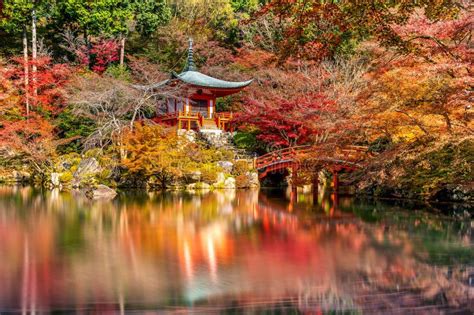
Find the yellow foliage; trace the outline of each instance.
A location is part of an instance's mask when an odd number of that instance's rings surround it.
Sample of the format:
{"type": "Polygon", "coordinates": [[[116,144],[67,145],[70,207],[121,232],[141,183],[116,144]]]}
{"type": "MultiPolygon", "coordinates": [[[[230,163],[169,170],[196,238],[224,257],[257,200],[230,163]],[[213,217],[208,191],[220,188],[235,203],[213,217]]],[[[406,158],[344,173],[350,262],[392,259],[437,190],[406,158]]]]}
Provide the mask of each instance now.
{"type": "MultiPolygon", "coordinates": [[[[198,143],[190,142],[186,137],[179,137],[174,129],[165,129],[159,125],[141,125],[137,124],[134,130],[125,134],[122,149],[127,152],[127,158],[121,163],[132,173],[142,174],[146,177],[155,177],[164,184],[175,178],[188,174],[194,171],[208,169],[215,173],[219,171],[215,166],[215,162],[221,159],[223,155],[219,150],[207,147],[198,143]]],[[[211,173],[208,177],[214,177],[211,173]]]]}

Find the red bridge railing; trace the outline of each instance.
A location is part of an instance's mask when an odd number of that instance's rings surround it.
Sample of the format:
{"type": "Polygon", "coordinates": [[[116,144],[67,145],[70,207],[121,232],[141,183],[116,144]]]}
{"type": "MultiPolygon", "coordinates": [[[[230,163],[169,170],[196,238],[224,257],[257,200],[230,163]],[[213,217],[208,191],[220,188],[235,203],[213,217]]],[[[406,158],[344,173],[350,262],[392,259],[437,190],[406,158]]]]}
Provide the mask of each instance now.
{"type": "Polygon", "coordinates": [[[302,160],[307,159],[316,159],[329,161],[333,161],[333,163],[342,164],[346,163],[353,165],[355,163],[360,161],[368,155],[367,147],[361,146],[350,146],[340,147],[336,146],[332,147],[324,146],[317,146],[306,145],[302,146],[296,146],[270,152],[255,159],[255,167],[258,171],[269,167],[277,169],[277,165],[284,165],[281,167],[287,167],[292,164],[297,163],[302,160]]]}

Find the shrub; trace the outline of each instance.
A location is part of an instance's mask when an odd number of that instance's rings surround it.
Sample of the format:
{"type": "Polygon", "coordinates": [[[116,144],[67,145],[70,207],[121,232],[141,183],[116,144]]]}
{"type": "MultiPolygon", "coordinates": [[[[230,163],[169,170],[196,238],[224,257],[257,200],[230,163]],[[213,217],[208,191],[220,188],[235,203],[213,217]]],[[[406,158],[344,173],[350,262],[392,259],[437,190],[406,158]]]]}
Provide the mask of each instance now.
{"type": "Polygon", "coordinates": [[[246,188],[250,187],[250,182],[248,176],[244,174],[240,174],[242,175],[238,175],[235,179],[236,179],[236,187],[239,188],[246,188]]]}
{"type": "Polygon", "coordinates": [[[243,160],[239,160],[234,163],[233,170],[233,174],[238,176],[239,175],[245,175],[249,170],[249,166],[247,161],[243,160]]]}
{"type": "Polygon", "coordinates": [[[70,171],[67,171],[60,174],[59,179],[62,184],[69,184],[73,179],[74,178],[73,175],[70,171]]]}
{"type": "Polygon", "coordinates": [[[217,174],[222,171],[221,170],[219,167],[213,166],[206,166],[201,169],[201,181],[207,184],[212,184],[216,182],[217,180],[217,174]]]}

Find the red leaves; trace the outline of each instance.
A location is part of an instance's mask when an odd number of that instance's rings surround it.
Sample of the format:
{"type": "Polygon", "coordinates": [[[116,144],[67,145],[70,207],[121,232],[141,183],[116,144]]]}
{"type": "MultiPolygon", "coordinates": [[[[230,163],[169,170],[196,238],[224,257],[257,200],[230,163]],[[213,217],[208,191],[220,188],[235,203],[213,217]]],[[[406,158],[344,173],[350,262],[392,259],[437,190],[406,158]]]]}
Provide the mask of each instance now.
{"type": "Polygon", "coordinates": [[[313,136],[321,132],[316,123],[320,118],[321,114],[331,109],[333,103],[329,101],[319,94],[314,94],[303,97],[297,98],[292,100],[276,99],[273,101],[260,101],[250,100],[246,102],[243,109],[237,116],[236,121],[241,124],[242,128],[246,128],[253,127],[259,130],[258,139],[269,144],[281,146],[292,146],[306,143],[313,136]]]}
{"type": "Polygon", "coordinates": [[[73,42],[66,49],[75,55],[76,62],[83,66],[88,68],[97,73],[102,74],[113,63],[119,60],[119,52],[120,46],[116,39],[99,39],[91,43],[90,44],[90,48],[82,41],[77,43],[70,39],[69,42],[73,42]]]}
{"type": "Polygon", "coordinates": [[[36,144],[42,145],[45,140],[50,140],[53,135],[53,127],[48,119],[61,110],[65,102],[63,88],[69,77],[71,70],[69,66],[62,64],[53,64],[49,57],[40,57],[35,61],[29,61],[28,65],[29,73],[28,79],[29,85],[25,86],[24,60],[21,56],[11,59],[12,62],[0,72],[1,89],[8,90],[9,100],[0,106],[1,115],[0,126],[0,145],[6,145],[29,153],[36,144]],[[27,118],[26,111],[26,104],[28,100],[30,111],[27,118]],[[33,66],[36,66],[37,71],[33,73],[33,66]]]}
{"type": "Polygon", "coordinates": [[[35,61],[30,60],[28,64],[29,72],[29,85],[25,90],[24,77],[24,61],[22,57],[17,57],[12,59],[13,65],[6,73],[6,78],[12,81],[14,85],[21,93],[24,104],[26,101],[27,94],[33,106],[39,106],[44,110],[55,112],[64,104],[63,92],[62,88],[67,81],[71,71],[70,67],[65,64],[53,64],[50,57],[40,57],[35,61]],[[37,68],[36,74],[32,72],[33,65],[37,68]]]}
{"type": "Polygon", "coordinates": [[[94,44],[92,48],[90,49],[90,53],[93,57],[93,64],[90,68],[95,72],[101,74],[106,70],[108,66],[119,59],[119,43],[115,40],[100,40],[98,43],[94,44]]]}

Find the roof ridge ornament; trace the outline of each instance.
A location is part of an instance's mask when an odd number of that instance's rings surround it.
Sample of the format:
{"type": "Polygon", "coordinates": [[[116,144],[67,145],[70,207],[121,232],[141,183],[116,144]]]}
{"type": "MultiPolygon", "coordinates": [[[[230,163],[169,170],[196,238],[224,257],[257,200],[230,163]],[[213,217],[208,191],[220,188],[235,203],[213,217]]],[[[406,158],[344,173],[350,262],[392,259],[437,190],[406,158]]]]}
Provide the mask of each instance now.
{"type": "Polygon", "coordinates": [[[188,53],[187,64],[184,70],[185,72],[188,71],[197,71],[197,69],[194,62],[193,53],[193,39],[191,38],[189,38],[189,44],[188,53]]]}

